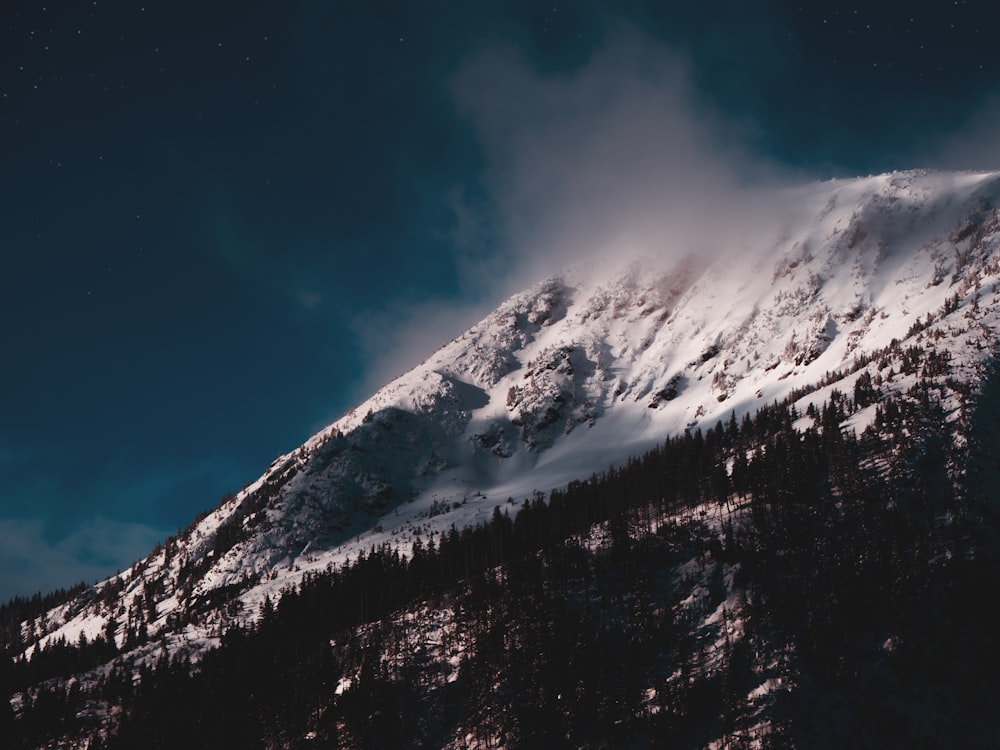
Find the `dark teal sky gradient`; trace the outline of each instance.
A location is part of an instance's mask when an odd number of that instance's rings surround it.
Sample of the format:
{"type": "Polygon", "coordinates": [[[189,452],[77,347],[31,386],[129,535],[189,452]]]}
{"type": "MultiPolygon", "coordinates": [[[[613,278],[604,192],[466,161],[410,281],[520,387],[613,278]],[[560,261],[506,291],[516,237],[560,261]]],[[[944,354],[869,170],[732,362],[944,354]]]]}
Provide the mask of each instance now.
{"type": "MultiPolygon", "coordinates": [[[[819,178],[928,166],[1000,168],[998,76],[997,10],[987,2],[879,4],[879,10],[837,2],[816,10],[793,3],[552,2],[155,2],[107,0],[52,4],[12,0],[0,6],[0,591],[0,599],[113,574],[243,483],[364,397],[385,369],[418,361],[422,338],[400,347],[399,317],[428,313],[427,342],[455,333],[505,291],[474,270],[507,252],[508,224],[489,176],[496,157],[455,88],[468,64],[487,50],[505,50],[545,82],[573,79],[621,29],[681,61],[693,108],[724,130],[745,162],[819,178]]],[[[490,97],[490,81],[479,79],[477,96],[490,97]]],[[[531,110],[518,113],[519,128],[531,126],[531,110]]]]}

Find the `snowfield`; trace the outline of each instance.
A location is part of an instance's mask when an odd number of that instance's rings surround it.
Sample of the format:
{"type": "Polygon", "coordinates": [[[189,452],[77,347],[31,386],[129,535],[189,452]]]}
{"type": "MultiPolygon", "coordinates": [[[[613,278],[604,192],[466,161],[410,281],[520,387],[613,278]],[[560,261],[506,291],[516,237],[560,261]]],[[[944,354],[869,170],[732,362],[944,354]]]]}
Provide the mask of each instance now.
{"type": "MultiPolygon", "coordinates": [[[[61,639],[71,643],[112,630],[120,648],[141,623],[149,640],[124,659],[135,666],[164,652],[193,654],[215,645],[227,626],[256,621],[266,598],[275,601],[306,574],[335,566],[386,543],[408,555],[416,539],[430,540],[451,528],[488,520],[496,506],[515,508],[524,498],[617,464],[670,436],[752,413],[761,406],[798,393],[799,428],[814,424],[805,412],[829,398],[834,389],[852,394],[861,376],[877,378],[882,392],[907,393],[919,375],[905,371],[905,347],[947,353],[950,378],[974,385],[995,346],[1000,314],[1000,173],[907,173],[818,184],[787,193],[787,210],[768,228],[711,258],[672,247],[660,258],[570,269],[504,301],[493,313],[270,466],[263,475],[132,568],[22,628],[28,658],[36,647],[61,639]]],[[[954,389],[941,391],[947,419],[960,423],[966,403],[954,389]]],[[[862,433],[876,417],[874,404],[854,414],[842,428],[862,433]]],[[[446,613],[431,613],[438,636],[449,627],[446,613]]],[[[759,699],[777,686],[765,679],[749,698],[759,699]]],[[[441,642],[429,630],[422,648],[438,648],[441,642]]],[[[705,623],[717,625],[724,615],[720,608],[705,623]]]]}

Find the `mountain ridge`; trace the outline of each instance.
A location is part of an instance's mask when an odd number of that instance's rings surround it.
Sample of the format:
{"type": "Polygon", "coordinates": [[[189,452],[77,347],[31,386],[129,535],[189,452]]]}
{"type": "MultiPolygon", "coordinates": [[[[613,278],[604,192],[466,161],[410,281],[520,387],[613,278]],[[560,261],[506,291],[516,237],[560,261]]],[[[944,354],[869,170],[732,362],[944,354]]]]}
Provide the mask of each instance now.
{"type": "Polygon", "coordinates": [[[289,453],[279,456],[263,474],[141,562],[32,622],[22,623],[20,659],[60,639],[71,643],[108,634],[133,665],[151,662],[160,653],[198,652],[216,645],[227,628],[257,621],[265,600],[276,600],[311,572],[327,570],[386,542],[407,555],[415,542],[488,518],[494,509],[624,461],[668,437],[741,417],[797,393],[802,413],[835,391],[876,393],[841,426],[861,434],[876,420],[880,394],[906,394],[924,376],[938,383],[941,408],[962,443],[971,398],[995,349],[1000,313],[1000,174],[911,172],[813,185],[790,193],[777,219],[762,219],[741,245],[704,258],[666,247],[667,259],[630,260],[609,274],[607,264],[569,269],[513,296],[479,322],[289,453]],[[909,365],[907,347],[924,352],[909,365]]]}

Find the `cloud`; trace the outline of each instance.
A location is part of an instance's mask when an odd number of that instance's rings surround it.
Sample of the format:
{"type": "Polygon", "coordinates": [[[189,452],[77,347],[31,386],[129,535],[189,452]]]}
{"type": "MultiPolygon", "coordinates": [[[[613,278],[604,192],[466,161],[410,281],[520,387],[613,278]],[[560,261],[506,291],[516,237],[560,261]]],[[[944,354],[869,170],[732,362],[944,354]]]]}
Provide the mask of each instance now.
{"type": "Polygon", "coordinates": [[[569,265],[603,259],[717,253],[738,244],[748,222],[761,215],[762,185],[773,185],[790,177],[748,151],[752,124],[734,121],[714,111],[692,82],[691,62],[680,52],[650,39],[634,27],[622,25],[577,69],[544,73],[514,47],[498,45],[466,61],[453,75],[450,86],[457,114],[466,120],[482,150],[483,170],[466,176],[444,197],[453,218],[450,234],[460,291],[458,298],[422,300],[408,304],[395,301],[364,313],[354,325],[371,364],[364,386],[374,388],[412,366],[513,293],[569,265]]]}
{"type": "Polygon", "coordinates": [[[29,596],[37,591],[47,592],[81,581],[91,583],[113,574],[146,555],[155,544],[167,535],[162,531],[143,524],[110,520],[98,516],[88,519],[69,533],[53,539],[48,536],[46,523],[39,519],[0,518],[0,601],[5,601],[16,595],[29,596]]]}
{"type": "MultiPolygon", "coordinates": [[[[541,74],[511,49],[494,49],[469,62],[455,77],[454,90],[458,107],[474,125],[486,154],[488,167],[482,180],[500,229],[501,253],[484,266],[475,255],[468,273],[479,271],[494,280],[500,274],[520,286],[565,265],[609,252],[643,254],[709,252],[718,237],[708,229],[754,193],[747,187],[776,178],[775,167],[752,157],[742,144],[748,141],[748,124],[733,122],[714,111],[693,85],[689,61],[679,52],[653,41],[634,28],[621,26],[582,68],[569,74],[541,74]]],[[[467,216],[460,215],[462,227],[471,224],[467,216]]]]}

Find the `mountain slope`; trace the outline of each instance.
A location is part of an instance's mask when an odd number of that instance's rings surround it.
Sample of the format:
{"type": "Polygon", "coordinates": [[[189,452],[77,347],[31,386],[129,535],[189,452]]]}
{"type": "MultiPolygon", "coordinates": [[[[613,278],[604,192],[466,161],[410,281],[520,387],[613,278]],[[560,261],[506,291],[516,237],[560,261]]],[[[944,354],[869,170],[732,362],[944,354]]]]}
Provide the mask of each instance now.
{"type": "Polygon", "coordinates": [[[798,403],[802,429],[818,421],[806,412],[838,391],[852,395],[855,407],[841,426],[862,434],[891,397],[933,398],[961,449],[987,366],[994,356],[1000,312],[1000,174],[904,173],[808,186],[783,195],[781,213],[750,226],[739,245],[693,255],[684,247],[665,247],[663,257],[571,269],[505,301],[496,311],[295,450],[275,460],[262,476],[125,572],[23,626],[9,653],[29,656],[50,644],[111,637],[126,663],[150,663],[162,652],[199,654],[232,625],[256,621],[266,598],[275,600],[309,573],[326,570],[386,542],[403,553],[450,528],[489,519],[495,507],[591,474],[682,433],[742,417],[789,395],[798,403]]]}

